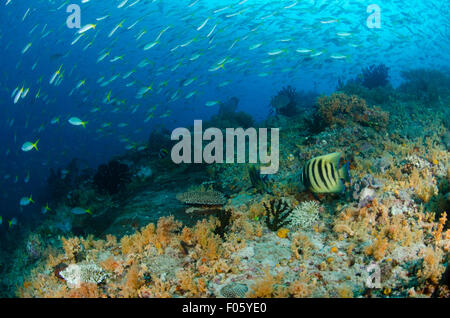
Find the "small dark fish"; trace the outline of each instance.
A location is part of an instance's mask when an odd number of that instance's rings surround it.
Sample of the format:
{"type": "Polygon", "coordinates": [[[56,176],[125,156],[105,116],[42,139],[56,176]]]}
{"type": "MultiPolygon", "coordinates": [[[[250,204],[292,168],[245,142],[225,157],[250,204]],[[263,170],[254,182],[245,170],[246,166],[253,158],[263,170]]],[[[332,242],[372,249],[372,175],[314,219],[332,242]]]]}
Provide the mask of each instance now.
{"type": "Polygon", "coordinates": [[[167,149],[163,148],[159,150],[158,157],[161,159],[165,158],[169,153],[169,151],[167,149]]]}
{"type": "Polygon", "coordinates": [[[54,54],[50,56],[50,60],[54,61],[55,60],[60,59],[63,55],[64,54],[57,53],[55,54],[54,54]]]}

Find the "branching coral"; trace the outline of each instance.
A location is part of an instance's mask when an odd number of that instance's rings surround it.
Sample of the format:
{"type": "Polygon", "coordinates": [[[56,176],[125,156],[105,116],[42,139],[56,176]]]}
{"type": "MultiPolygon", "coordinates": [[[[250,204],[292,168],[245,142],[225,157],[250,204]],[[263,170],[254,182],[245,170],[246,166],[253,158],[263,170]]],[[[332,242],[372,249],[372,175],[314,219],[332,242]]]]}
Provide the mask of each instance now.
{"type": "Polygon", "coordinates": [[[415,193],[419,199],[426,203],[429,202],[432,197],[438,194],[438,189],[436,184],[436,180],[428,169],[423,169],[419,174],[419,170],[413,167],[410,177],[410,185],[415,188],[415,193]]]}
{"type": "Polygon", "coordinates": [[[101,267],[100,267],[95,264],[83,264],[79,265],[75,264],[70,264],[67,268],[60,272],[61,277],[66,281],[69,287],[74,288],[78,288],[81,283],[91,283],[100,284],[105,280],[107,275],[104,272],[101,267]]]}
{"type": "Polygon", "coordinates": [[[173,215],[171,216],[163,217],[158,220],[157,227],[152,223],[151,223],[138,232],[131,236],[124,235],[120,242],[121,249],[123,254],[142,253],[146,249],[148,249],[150,244],[155,247],[161,252],[163,248],[169,245],[175,237],[173,233],[181,227],[181,222],[175,220],[173,215]]]}

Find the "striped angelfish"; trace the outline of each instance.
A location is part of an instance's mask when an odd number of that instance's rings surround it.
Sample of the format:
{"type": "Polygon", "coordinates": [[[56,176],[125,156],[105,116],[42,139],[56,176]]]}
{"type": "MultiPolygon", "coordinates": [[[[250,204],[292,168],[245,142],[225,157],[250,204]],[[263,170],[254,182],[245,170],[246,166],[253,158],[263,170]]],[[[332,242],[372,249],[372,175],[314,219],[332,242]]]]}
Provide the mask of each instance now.
{"type": "Polygon", "coordinates": [[[308,161],[303,168],[301,175],[301,181],[304,186],[313,192],[318,193],[335,193],[342,192],[346,189],[343,180],[350,183],[349,163],[342,167],[338,168],[341,153],[337,152],[333,153],[313,158],[308,161]]]}

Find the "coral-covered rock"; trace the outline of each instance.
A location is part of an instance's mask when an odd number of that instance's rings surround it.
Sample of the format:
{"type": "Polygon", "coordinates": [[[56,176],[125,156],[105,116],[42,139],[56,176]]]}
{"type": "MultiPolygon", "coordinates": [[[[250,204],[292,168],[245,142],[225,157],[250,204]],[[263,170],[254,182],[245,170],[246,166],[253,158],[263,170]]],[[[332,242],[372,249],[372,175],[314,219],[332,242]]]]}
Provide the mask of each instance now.
{"type": "Polygon", "coordinates": [[[344,126],[353,123],[357,123],[363,126],[369,126],[377,129],[384,128],[387,126],[389,118],[389,113],[381,110],[380,108],[375,106],[371,107],[367,105],[365,100],[355,95],[349,96],[343,93],[335,93],[330,96],[324,96],[318,99],[318,107],[316,115],[317,120],[321,121],[321,125],[328,126],[337,125],[344,126]]]}

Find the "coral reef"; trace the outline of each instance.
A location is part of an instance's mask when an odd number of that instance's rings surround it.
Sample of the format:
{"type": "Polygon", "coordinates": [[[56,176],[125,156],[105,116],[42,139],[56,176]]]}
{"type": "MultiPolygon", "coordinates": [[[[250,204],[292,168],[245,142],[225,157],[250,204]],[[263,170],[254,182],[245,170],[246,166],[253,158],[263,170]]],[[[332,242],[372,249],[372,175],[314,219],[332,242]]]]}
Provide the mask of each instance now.
{"type": "Polygon", "coordinates": [[[427,103],[434,103],[440,100],[444,96],[448,96],[450,84],[450,77],[446,74],[438,70],[433,70],[420,68],[400,72],[405,81],[399,88],[400,92],[407,95],[412,99],[427,103]]]}
{"type": "MultiPolygon", "coordinates": [[[[448,260],[450,247],[449,212],[450,174],[447,139],[448,123],[444,117],[447,97],[445,90],[431,107],[423,107],[423,101],[415,101],[406,85],[399,91],[387,85],[371,88],[354,85],[361,94],[395,96],[395,101],[386,98],[380,108],[373,107],[373,99],[366,103],[365,96],[344,91],[320,98],[314,122],[322,127],[316,131],[307,128],[310,123],[303,117],[280,116],[280,164],[278,173],[265,180],[249,172],[251,165],[168,166],[149,150],[132,150],[116,161],[128,164],[131,178],[125,197],[97,191],[89,178],[69,189],[53,213],[46,214],[44,222],[25,233],[19,247],[2,259],[10,259],[14,265],[8,270],[0,263],[2,293],[24,297],[305,297],[449,297],[448,260]],[[349,162],[353,183],[343,194],[314,195],[298,186],[298,172],[311,157],[339,151],[349,162]],[[72,206],[90,208],[95,214],[75,216],[70,213],[72,206]],[[153,173],[148,179],[138,172],[150,166],[153,173]],[[379,281],[368,284],[374,269],[380,274],[379,281]],[[185,208],[195,213],[185,214],[185,208]]],[[[221,107],[221,117],[235,113],[237,102],[232,99],[221,107]]],[[[273,116],[263,124],[275,123],[273,116]]],[[[155,141],[155,154],[160,148],[155,141]]]]}

